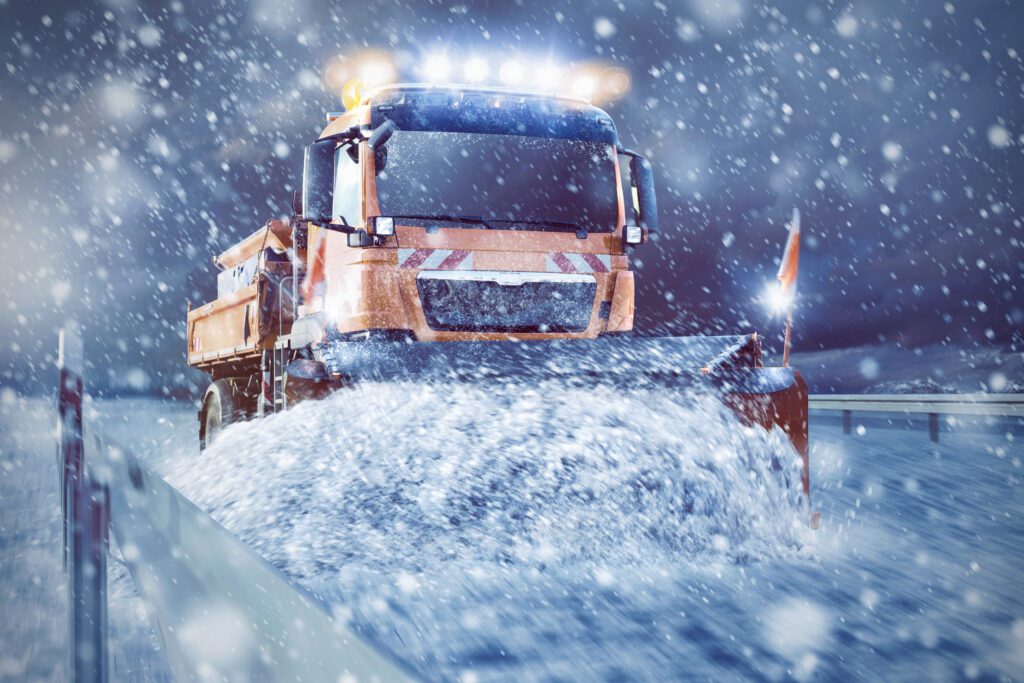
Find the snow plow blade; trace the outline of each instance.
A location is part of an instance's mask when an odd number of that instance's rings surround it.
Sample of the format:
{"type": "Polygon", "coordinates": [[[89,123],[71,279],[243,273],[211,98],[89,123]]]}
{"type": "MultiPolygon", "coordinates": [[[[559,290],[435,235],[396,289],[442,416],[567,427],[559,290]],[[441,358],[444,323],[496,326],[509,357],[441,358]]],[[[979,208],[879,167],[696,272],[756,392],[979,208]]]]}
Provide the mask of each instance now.
{"type": "Polygon", "coordinates": [[[313,372],[307,360],[289,367],[288,372],[308,379],[323,378],[347,384],[365,381],[429,381],[484,382],[490,384],[534,384],[551,379],[580,387],[602,382],[628,391],[648,385],[670,386],[686,391],[712,392],[747,425],[757,424],[767,430],[782,428],[803,462],[803,492],[809,493],[808,458],[808,394],[806,384],[798,372],[788,367],[763,367],[759,337],[755,334],[733,336],[660,337],[612,337],[534,341],[445,342],[441,343],[372,340],[366,341],[323,341],[316,351],[321,361],[313,372]]]}

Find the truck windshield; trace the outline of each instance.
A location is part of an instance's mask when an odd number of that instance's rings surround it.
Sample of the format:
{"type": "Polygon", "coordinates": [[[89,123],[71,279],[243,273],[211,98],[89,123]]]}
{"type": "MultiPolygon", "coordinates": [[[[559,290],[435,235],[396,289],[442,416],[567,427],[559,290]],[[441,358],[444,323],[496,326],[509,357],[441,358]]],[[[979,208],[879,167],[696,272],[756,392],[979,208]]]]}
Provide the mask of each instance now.
{"type": "Polygon", "coordinates": [[[446,219],[475,217],[477,221],[454,221],[468,227],[516,227],[561,230],[584,229],[595,232],[610,232],[615,228],[618,207],[612,146],[603,143],[564,139],[476,133],[421,131],[397,131],[386,145],[386,157],[377,156],[376,182],[380,215],[446,219]]]}

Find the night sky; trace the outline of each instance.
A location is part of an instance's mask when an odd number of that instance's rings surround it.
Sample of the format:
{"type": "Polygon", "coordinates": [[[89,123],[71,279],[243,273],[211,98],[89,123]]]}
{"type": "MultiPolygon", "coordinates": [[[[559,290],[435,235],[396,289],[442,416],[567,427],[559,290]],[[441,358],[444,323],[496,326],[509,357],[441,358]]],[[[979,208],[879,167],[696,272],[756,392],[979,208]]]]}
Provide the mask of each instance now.
{"type": "Polygon", "coordinates": [[[189,385],[184,358],[185,301],[206,302],[215,295],[215,271],[208,258],[287,209],[300,179],[302,148],[322,129],[324,111],[340,109],[340,98],[324,88],[323,69],[333,58],[369,47],[388,50],[410,68],[441,47],[456,61],[471,53],[499,61],[511,55],[568,62],[600,58],[628,69],[633,86],[627,98],[607,105],[625,145],[647,154],[656,169],[663,233],[638,252],[638,329],[649,332],[768,332],[773,350],[781,325],[759,300],[776,270],[792,209],[800,207],[804,231],[796,341],[816,390],[863,388],[887,380],[929,375],[940,384],[998,390],[1020,383],[1024,337],[1024,235],[1020,186],[1024,168],[1024,4],[1011,1],[846,2],[711,0],[620,2],[253,2],[33,2],[0,0],[0,229],[3,235],[0,382],[29,393],[50,391],[57,328],[72,318],[85,327],[92,386],[152,391],[189,385]]]}

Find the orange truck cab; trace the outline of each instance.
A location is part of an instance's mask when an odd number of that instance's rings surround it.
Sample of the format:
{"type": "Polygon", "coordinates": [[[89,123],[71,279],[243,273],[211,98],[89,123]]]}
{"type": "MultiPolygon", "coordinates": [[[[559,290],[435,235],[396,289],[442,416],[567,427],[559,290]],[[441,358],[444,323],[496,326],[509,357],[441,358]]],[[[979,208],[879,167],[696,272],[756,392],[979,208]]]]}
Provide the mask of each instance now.
{"type": "Polygon", "coordinates": [[[222,410],[222,419],[272,411],[288,402],[287,375],[298,385],[298,366],[320,379],[335,374],[321,364],[319,345],[346,340],[467,341],[582,339],[629,332],[633,326],[634,284],[627,253],[658,228],[651,166],[637,154],[620,147],[614,123],[607,113],[583,100],[532,92],[456,86],[394,85],[374,90],[349,112],[328,115],[328,126],[305,152],[302,197],[295,197],[290,221],[274,221],[214,259],[221,268],[217,300],[188,312],[189,363],[222,381],[220,401],[236,404],[222,410]],[[304,360],[287,373],[279,365],[304,360]]]}
{"type": "Polygon", "coordinates": [[[603,333],[630,331],[633,318],[633,276],[628,267],[628,249],[657,226],[650,167],[637,155],[620,148],[613,121],[605,112],[582,101],[532,93],[487,89],[392,86],[370,93],[357,108],[333,119],[306,153],[302,208],[308,222],[309,258],[298,316],[321,316],[324,335],[358,335],[371,331],[422,341],[593,338],[603,333]],[[627,154],[638,186],[639,213],[625,202],[619,160],[627,154]]]}
{"type": "Polygon", "coordinates": [[[658,230],[652,167],[638,154],[621,147],[613,121],[606,112],[581,100],[539,93],[488,88],[414,85],[390,85],[370,92],[352,110],[334,116],[305,153],[301,196],[293,197],[293,217],[274,221],[219,256],[218,299],[188,312],[189,363],[213,376],[199,414],[201,443],[204,447],[225,423],[283,409],[291,402],[363,379],[397,379],[434,375],[468,381],[524,372],[571,377],[606,375],[626,387],[645,378],[680,383],[701,383],[715,389],[745,421],[784,429],[806,461],[806,386],[792,368],[763,368],[757,334],[717,337],[621,338],[633,329],[634,277],[628,254],[658,230]]]}

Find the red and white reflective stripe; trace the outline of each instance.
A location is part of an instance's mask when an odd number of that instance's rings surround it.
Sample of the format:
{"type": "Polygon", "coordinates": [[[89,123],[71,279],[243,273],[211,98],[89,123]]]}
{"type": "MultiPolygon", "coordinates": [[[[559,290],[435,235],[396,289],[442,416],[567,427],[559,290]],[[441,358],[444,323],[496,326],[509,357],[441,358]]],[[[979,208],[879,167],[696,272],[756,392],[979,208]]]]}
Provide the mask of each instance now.
{"type": "Polygon", "coordinates": [[[473,253],[469,251],[437,249],[410,249],[404,248],[398,250],[398,264],[400,268],[412,268],[434,270],[473,270],[473,253]]]}
{"type": "Polygon", "coordinates": [[[555,252],[546,255],[546,268],[548,272],[577,273],[594,273],[611,272],[611,255],[605,254],[555,252]]]}

